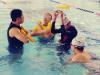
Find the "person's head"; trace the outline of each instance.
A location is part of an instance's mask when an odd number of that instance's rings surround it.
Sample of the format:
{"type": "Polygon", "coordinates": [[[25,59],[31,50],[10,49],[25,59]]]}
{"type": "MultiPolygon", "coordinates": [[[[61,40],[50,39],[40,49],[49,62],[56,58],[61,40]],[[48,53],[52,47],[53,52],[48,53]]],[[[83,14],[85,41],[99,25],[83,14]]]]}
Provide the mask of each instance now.
{"type": "Polygon", "coordinates": [[[74,52],[78,51],[79,52],[83,52],[84,50],[85,45],[85,41],[83,37],[76,37],[76,38],[72,40],[72,43],[71,48],[73,51],[74,52]]]}
{"type": "Polygon", "coordinates": [[[44,23],[47,24],[48,24],[48,21],[49,23],[52,19],[52,15],[49,13],[45,13],[44,16],[44,23]]]}
{"type": "Polygon", "coordinates": [[[20,24],[24,22],[24,18],[23,15],[22,10],[18,9],[13,9],[10,14],[12,21],[18,23],[16,24],[20,24]]]}
{"type": "Polygon", "coordinates": [[[69,27],[71,25],[71,21],[68,21],[70,20],[66,17],[64,17],[64,24],[65,28],[69,27]]]}

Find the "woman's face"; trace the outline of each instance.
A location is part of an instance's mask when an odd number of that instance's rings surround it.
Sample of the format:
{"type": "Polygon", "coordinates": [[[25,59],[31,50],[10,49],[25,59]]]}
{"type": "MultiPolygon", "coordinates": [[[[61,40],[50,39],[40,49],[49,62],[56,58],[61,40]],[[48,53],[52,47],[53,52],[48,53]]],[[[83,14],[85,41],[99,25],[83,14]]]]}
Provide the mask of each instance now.
{"type": "Polygon", "coordinates": [[[65,29],[69,29],[67,28],[71,27],[71,25],[70,20],[65,26],[64,24],[65,29]]]}
{"type": "Polygon", "coordinates": [[[44,16],[44,22],[47,23],[51,21],[52,19],[52,15],[48,13],[47,12],[44,16]]]}
{"type": "Polygon", "coordinates": [[[64,25],[67,25],[68,21],[65,17],[64,20],[64,25]]]}
{"type": "Polygon", "coordinates": [[[70,22],[65,16],[64,21],[64,25],[66,29],[68,26],[69,21],[70,22]]]}

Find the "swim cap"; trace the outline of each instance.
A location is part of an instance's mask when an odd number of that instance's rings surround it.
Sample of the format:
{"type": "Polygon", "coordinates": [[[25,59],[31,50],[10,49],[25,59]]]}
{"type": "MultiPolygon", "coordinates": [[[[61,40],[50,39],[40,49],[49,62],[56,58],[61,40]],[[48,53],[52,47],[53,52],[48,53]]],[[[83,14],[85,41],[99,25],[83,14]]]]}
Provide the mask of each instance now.
{"type": "Polygon", "coordinates": [[[83,37],[77,37],[72,40],[72,45],[83,47],[85,46],[85,38],[83,37]]]}

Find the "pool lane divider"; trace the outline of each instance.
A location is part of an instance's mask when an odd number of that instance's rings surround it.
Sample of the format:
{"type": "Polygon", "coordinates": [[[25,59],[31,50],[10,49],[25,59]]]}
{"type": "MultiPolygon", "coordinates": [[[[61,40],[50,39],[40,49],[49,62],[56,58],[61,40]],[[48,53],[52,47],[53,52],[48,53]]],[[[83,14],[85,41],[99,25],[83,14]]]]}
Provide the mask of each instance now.
{"type": "MultiPolygon", "coordinates": [[[[67,5],[71,6],[69,7],[74,7],[74,8],[79,10],[82,11],[94,14],[98,16],[100,16],[100,13],[96,13],[93,11],[85,9],[78,7],[77,7],[73,5],[69,4],[65,3],[67,4],[59,2],[54,0],[48,0],[54,3],[60,4],[63,5],[65,5],[66,8],[66,4],[67,5]]],[[[64,6],[61,8],[63,9],[64,6]]],[[[67,8],[66,9],[67,11],[67,8]]],[[[65,9],[65,8],[64,8],[64,9],[65,9]]]]}

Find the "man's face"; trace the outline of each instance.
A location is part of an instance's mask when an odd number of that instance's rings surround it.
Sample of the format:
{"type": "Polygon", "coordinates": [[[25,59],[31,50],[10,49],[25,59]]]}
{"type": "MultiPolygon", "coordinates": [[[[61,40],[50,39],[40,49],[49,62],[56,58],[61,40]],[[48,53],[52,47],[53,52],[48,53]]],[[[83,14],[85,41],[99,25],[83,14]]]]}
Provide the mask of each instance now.
{"type": "Polygon", "coordinates": [[[20,24],[22,24],[24,21],[24,16],[23,15],[19,18],[17,18],[17,22],[20,24]]]}
{"type": "Polygon", "coordinates": [[[20,21],[20,23],[23,23],[24,21],[24,16],[22,14],[20,21]]]}

